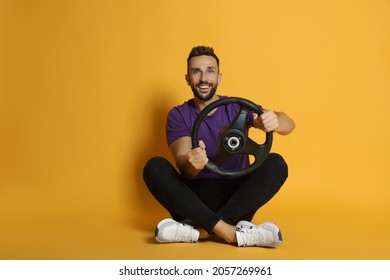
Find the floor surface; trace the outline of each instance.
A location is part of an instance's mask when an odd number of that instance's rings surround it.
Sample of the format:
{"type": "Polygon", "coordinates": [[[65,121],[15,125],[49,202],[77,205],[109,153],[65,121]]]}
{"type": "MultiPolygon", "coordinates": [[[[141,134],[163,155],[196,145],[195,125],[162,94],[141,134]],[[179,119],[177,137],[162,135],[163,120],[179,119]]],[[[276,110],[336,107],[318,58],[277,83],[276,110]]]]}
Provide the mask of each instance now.
{"type": "Polygon", "coordinates": [[[255,217],[255,222],[260,223],[267,220],[277,223],[282,230],[284,241],[280,247],[274,249],[254,247],[239,248],[234,245],[229,245],[217,239],[209,240],[191,244],[160,244],[155,241],[153,235],[155,226],[159,220],[167,216],[166,211],[158,207],[145,213],[148,219],[143,216],[127,217],[121,214],[102,217],[98,217],[90,213],[52,215],[36,215],[33,210],[31,213],[21,212],[18,216],[14,214],[9,220],[4,210],[1,219],[0,244],[0,259],[90,259],[94,260],[123,259],[129,260],[174,259],[212,259],[259,259],[278,260],[293,259],[298,260],[323,259],[390,259],[390,241],[389,210],[372,207],[363,211],[354,205],[347,205],[334,202],[330,203],[325,198],[305,204],[297,203],[289,196],[282,195],[261,209],[255,217]],[[289,208],[284,207],[288,202],[289,208]]]}

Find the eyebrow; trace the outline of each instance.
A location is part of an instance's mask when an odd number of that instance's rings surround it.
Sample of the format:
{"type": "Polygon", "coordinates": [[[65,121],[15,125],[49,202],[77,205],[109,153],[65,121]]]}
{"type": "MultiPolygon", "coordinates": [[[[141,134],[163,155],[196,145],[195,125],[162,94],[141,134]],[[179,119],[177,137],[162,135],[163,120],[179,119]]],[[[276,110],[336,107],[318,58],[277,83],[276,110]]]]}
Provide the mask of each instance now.
{"type": "MultiPolygon", "coordinates": [[[[213,66],[208,66],[206,69],[208,70],[213,69],[213,70],[217,70],[217,68],[213,66]]],[[[199,68],[191,68],[190,70],[192,71],[197,70],[201,71],[201,69],[199,68]]]]}

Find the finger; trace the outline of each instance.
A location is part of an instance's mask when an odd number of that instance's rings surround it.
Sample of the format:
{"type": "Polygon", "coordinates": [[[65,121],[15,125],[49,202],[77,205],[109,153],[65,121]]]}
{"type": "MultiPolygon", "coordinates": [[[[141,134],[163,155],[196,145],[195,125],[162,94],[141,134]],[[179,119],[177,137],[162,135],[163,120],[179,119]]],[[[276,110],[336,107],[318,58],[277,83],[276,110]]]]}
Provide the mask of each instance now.
{"type": "Polygon", "coordinates": [[[198,147],[199,148],[194,149],[190,154],[190,156],[189,160],[194,167],[198,169],[202,169],[208,162],[208,159],[205,150],[198,147]]]}
{"type": "Polygon", "coordinates": [[[204,150],[206,148],[205,143],[201,140],[199,140],[198,144],[200,148],[204,150]]]}
{"type": "Polygon", "coordinates": [[[273,114],[273,112],[269,110],[264,110],[262,114],[261,115],[262,118],[264,118],[268,117],[273,114]]]}
{"type": "Polygon", "coordinates": [[[252,116],[253,120],[256,120],[258,118],[258,114],[257,113],[253,113],[252,116]]]}
{"type": "Polygon", "coordinates": [[[275,119],[271,118],[267,120],[264,124],[265,130],[268,132],[273,131],[279,127],[279,123],[278,123],[277,119],[275,119]]]}
{"type": "Polygon", "coordinates": [[[194,148],[194,149],[190,151],[191,156],[194,158],[199,158],[202,153],[204,150],[199,147],[198,147],[194,148]]]}
{"type": "Polygon", "coordinates": [[[266,124],[267,123],[275,121],[276,117],[277,118],[275,113],[272,111],[268,111],[264,112],[261,116],[262,121],[266,124]]]}

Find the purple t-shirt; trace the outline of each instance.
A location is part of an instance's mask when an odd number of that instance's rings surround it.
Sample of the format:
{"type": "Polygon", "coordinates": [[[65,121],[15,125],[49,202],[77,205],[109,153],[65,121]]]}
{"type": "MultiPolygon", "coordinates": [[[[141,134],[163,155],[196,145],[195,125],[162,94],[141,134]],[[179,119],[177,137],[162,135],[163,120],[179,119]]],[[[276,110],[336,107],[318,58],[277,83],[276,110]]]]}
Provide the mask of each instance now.
{"type": "MultiPolygon", "coordinates": [[[[227,126],[235,117],[240,110],[240,105],[232,103],[227,105],[219,106],[215,112],[210,116],[205,117],[199,128],[198,135],[198,139],[203,141],[205,143],[207,155],[212,162],[216,153],[218,145],[218,136],[222,128],[227,126]]],[[[175,107],[170,110],[167,118],[166,133],[168,145],[169,145],[178,139],[185,136],[191,137],[193,126],[200,112],[196,107],[192,98],[180,105],[175,107]]],[[[226,159],[220,166],[221,169],[230,170],[230,171],[241,170],[249,165],[249,159],[248,155],[242,154],[235,154],[226,159]]],[[[221,176],[210,171],[205,168],[194,179],[214,179],[221,178],[221,176]]],[[[248,114],[248,125],[252,125],[252,119],[251,114],[248,114]]],[[[219,96],[219,98],[227,98],[224,96],[219,96]]]]}

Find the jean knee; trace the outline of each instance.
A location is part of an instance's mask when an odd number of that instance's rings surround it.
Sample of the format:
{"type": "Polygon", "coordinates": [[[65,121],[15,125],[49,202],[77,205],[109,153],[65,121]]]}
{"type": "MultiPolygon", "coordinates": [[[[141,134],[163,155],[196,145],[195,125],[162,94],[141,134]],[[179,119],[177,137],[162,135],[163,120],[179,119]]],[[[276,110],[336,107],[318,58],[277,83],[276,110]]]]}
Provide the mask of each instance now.
{"type": "Polygon", "coordinates": [[[285,180],[286,179],[288,175],[288,166],[286,162],[283,157],[279,154],[275,153],[271,153],[268,155],[267,162],[268,160],[272,168],[275,168],[281,172],[281,173],[285,180]]]}
{"type": "Polygon", "coordinates": [[[276,153],[271,153],[268,155],[268,159],[274,162],[274,163],[283,167],[287,167],[287,164],[283,157],[280,154],[276,153]]]}
{"type": "Polygon", "coordinates": [[[168,165],[166,164],[170,165],[169,161],[166,159],[162,157],[151,157],[147,162],[143,170],[144,178],[147,177],[152,176],[161,175],[161,170],[165,169],[164,166],[168,165]]]}

